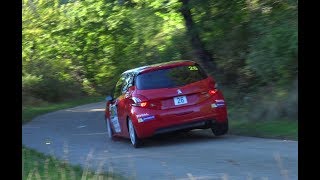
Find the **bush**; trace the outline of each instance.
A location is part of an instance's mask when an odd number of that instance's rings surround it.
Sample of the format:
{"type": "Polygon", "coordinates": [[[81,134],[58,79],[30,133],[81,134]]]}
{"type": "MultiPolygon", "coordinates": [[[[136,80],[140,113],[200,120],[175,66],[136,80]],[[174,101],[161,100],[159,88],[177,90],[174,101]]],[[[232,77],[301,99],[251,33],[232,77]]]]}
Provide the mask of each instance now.
{"type": "Polygon", "coordinates": [[[274,87],[270,85],[266,87],[261,88],[255,96],[253,96],[253,100],[250,104],[250,111],[248,114],[249,119],[254,120],[264,120],[281,119],[285,119],[298,120],[298,94],[297,79],[292,86],[274,87]]]}
{"type": "Polygon", "coordinates": [[[38,91],[37,87],[43,82],[42,76],[35,76],[30,74],[26,74],[28,75],[22,76],[22,87],[23,91],[27,93],[31,93],[31,94],[36,92],[38,91]]]}
{"type": "Polygon", "coordinates": [[[60,80],[46,77],[46,78],[36,76],[28,74],[22,77],[22,98],[23,104],[36,104],[46,102],[46,101],[51,102],[57,102],[62,100],[75,98],[80,96],[84,94],[81,89],[81,85],[71,80],[60,80]]]}
{"type": "Polygon", "coordinates": [[[23,106],[30,105],[37,105],[45,103],[41,98],[33,96],[42,90],[38,88],[40,87],[39,86],[43,81],[43,80],[41,76],[39,77],[29,74],[25,74],[27,75],[22,76],[22,104],[23,106]]]}

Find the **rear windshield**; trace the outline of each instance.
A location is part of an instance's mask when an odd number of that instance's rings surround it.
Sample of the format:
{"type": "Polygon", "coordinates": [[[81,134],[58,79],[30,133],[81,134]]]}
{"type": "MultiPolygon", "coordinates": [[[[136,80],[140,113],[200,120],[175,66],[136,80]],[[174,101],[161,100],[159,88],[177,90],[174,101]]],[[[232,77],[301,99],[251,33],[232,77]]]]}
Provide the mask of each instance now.
{"type": "Polygon", "coordinates": [[[190,66],[180,66],[168,69],[165,69],[153,71],[141,74],[136,77],[136,87],[141,90],[153,89],[164,88],[170,88],[182,86],[195,82],[199,81],[203,79],[207,78],[207,76],[200,67],[199,65],[194,65],[190,66]]]}

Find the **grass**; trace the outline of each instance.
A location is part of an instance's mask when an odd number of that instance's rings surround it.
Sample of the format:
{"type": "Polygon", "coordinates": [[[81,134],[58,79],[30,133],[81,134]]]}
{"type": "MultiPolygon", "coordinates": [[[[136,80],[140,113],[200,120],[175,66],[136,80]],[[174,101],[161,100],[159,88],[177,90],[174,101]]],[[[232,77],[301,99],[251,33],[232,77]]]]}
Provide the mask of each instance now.
{"type": "Polygon", "coordinates": [[[235,90],[229,87],[225,87],[223,90],[228,106],[228,113],[230,129],[229,133],[232,134],[269,138],[283,139],[294,140],[298,140],[298,110],[297,106],[298,102],[297,93],[298,91],[296,83],[291,86],[277,86],[270,89],[270,87],[262,87],[254,92],[244,94],[240,94],[235,90]]]}
{"type": "Polygon", "coordinates": [[[102,101],[104,100],[104,97],[100,96],[96,97],[86,97],[79,99],[71,100],[63,102],[57,103],[51,103],[39,106],[24,106],[22,109],[22,123],[25,123],[30,121],[37,116],[43,114],[59,110],[85,104],[102,101]]]}
{"type": "Polygon", "coordinates": [[[22,149],[23,168],[22,171],[23,175],[23,179],[32,179],[32,177],[39,180],[39,176],[42,179],[55,179],[62,179],[62,176],[64,176],[72,177],[72,179],[77,179],[81,178],[82,172],[81,168],[78,166],[74,166],[72,167],[61,162],[50,156],[47,156],[34,150],[24,147],[22,149]],[[64,172],[64,175],[61,172],[63,168],[64,172]]]}
{"type": "Polygon", "coordinates": [[[230,134],[244,135],[249,136],[259,137],[270,138],[281,139],[294,140],[298,140],[298,125],[297,121],[283,120],[258,121],[246,121],[242,120],[238,121],[234,120],[229,120],[230,126],[230,134]]]}
{"type": "Polygon", "coordinates": [[[125,179],[120,176],[112,173],[96,173],[92,171],[85,171],[79,166],[71,166],[66,162],[60,161],[51,156],[48,156],[29,148],[23,147],[22,150],[22,175],[24,180],[34,179],[38,180],[45,179],[63,179],[67,180],[88,179],[125,179]]]}

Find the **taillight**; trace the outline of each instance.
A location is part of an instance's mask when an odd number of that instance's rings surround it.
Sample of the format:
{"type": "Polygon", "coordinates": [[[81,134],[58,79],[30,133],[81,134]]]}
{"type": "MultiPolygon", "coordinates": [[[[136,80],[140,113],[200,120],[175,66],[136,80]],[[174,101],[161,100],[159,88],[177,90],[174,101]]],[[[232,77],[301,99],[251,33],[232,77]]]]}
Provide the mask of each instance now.
{"type": "Polygon", "coordinates": [[[148,103],[147,102],[144,102],[140,103],[141,107],[146,107],[148,103]]]}
{"type": "Polygon", "coordinates": [[[218,90],[219,89],[212,89],[214,90],[209,90],[209,94],[212,95],[216,94],[218,90]]]}
{"type": "Polygon", "coordinates": [[[216,94],[218,91],[218,85],[215,81],[214,84],[214,88],[211,84],[211,88],[213,89],[209,90],[209,94],[212,95],[216,94]]]}
{"type": "Polygon", "coordinates": [[[161,104],[157,101],[151,100],[151,101],[146,99],[142,100],[140,98],[136,97],[132,97],[132,99],[134,102],[132,105],[132,106],[139,107],[154,109],[161,109],[161,104]]]}
{"type": "Polygon", "coordinates": [[[133,102],[132,106],[143,107],[144,107],[148,104],[147,103],[146,101],[142,102],[142,100],[140,98],[136,97],[132,97],[132,99],[134,103],[133,102]]]}
{"type": "Polygon", "coordinates": [[[132,105],[132,106],[141,107],[146,107],[148,104],[148,102],[138,102],[133,104],[132,105]]]}

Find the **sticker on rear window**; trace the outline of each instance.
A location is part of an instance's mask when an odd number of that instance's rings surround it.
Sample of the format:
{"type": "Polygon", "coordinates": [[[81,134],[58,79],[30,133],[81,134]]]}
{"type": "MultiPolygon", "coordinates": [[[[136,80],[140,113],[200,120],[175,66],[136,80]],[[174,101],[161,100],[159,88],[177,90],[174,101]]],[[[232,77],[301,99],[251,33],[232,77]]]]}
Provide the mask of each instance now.
{"type": "Polygon", "coordinates": [[[199,69],[195,66],[190,66],[188,67],[190,71],[197,71],[199,69]]]}

